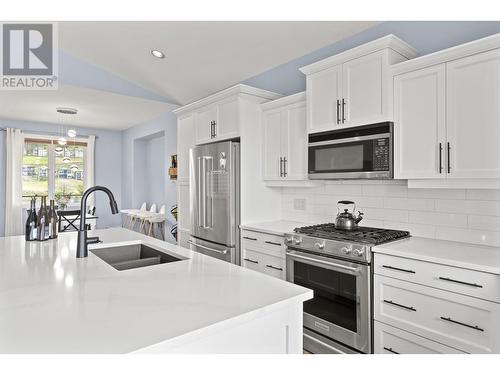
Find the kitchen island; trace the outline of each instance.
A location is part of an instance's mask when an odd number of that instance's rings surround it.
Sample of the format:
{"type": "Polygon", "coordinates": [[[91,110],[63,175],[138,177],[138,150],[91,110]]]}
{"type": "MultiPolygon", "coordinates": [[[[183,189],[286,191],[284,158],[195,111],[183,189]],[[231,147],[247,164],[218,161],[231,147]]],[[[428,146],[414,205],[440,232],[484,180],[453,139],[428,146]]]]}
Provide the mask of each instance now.
{"type": "Polygon", "coordinates": [[[58,239],[45,242],[25,242],[23,236],[0,238],[0,353],[296,353],[302,353],[302,304],[313,296],[311,290],[237,266],[122,228],[113,228],[89,232],[89,236],[99,236],[103,243],[89,246],[89,257],[76,259],[76,233],[61,233],[58,239]],[[119,271],[92,253],[93,249],[142,244],[181,259],[175,262],[119,271]]]}

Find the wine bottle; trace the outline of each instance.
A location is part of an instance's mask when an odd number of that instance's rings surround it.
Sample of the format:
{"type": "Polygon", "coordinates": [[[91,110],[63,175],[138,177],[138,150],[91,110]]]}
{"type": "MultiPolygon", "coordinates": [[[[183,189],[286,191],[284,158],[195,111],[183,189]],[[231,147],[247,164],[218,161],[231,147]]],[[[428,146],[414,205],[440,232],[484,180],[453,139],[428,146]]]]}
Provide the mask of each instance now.
{"type": "Polygon", "coordinates": [[[49,239],[53,239],[57,238],[58,234],[58,218],[57,213],[55,209],[55,205],[54,200],[50,200],[50,208],[48,213],[49,229],[49,239]]]}
{"type": "Polygon", "coordinates": [[[26,222],[25,233],[25,237],[26,241],[33,241],[37,239],[37,224],[36,203],[36,199],[37,198],[33,197],[30,204],[30,208],[28,211],[28,217],[26,222]]]}
{"type": "Polygon", "coordinates": [[[49,228],[48,215],[46,202],[46,198],[44,195],[42,198],[40,209],[38,214],[37,229],[37,240],[40,241],[45,241],[49,239],[49,228]]]}

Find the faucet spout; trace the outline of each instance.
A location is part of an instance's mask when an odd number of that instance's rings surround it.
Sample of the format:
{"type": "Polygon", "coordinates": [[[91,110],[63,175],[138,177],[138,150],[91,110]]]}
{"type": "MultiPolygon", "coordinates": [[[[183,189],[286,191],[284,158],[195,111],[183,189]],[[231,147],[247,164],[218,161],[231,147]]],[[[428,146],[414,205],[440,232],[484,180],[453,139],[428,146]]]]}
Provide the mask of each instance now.
{"type": "MultiPolygon", "coordinates": [[[[89,239],[87,238],[86,211],[86,203],[89,195],[94,192],[99,190],[105,192],[108,196],[111,210],[112,214],[118,214],[119,212],[117,203],[114,197],[112,192],[107,188],[103,186],[95,186],[86,190],[83,195],[81,200],[80,215],[80,224],[78,233],[77,250],[76,257],[79,258],[88,257],[88,249],[89,239]]],[[[94,244],[96,239],[93,239],[94,244]]]]}

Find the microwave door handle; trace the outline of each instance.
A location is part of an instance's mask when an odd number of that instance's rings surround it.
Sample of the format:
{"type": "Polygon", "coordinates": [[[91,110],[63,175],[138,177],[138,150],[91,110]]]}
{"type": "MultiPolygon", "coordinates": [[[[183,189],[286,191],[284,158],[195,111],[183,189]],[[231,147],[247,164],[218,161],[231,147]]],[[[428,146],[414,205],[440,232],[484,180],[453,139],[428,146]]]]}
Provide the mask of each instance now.
{"type": "Polygon", "coordinates": [[[344,265],[333,262],[318,259],[305,256],[299,255],[295,253],[287,252],[286,255],[293,259],[305,260],[320,264],[327,265],[330,267],[358,274],[359,272],[358,268],[344,265]]]}

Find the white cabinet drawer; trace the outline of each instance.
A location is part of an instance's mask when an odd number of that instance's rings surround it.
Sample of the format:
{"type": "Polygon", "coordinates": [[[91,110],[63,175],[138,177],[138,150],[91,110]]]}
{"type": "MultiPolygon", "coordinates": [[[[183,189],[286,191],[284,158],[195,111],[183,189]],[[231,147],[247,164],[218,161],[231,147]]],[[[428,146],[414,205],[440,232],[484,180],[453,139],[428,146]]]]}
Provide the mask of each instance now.
{"type": "Polygon", "coordinates": [[[269,234],[245,230],[242,230],[241,235],[242,243],[242,247],[248,247],[255,250],[262,251],[268,254],[279,257],[285,257],[286,248],[284,244],[284,240],[282,236],[280,236],[269,234]]]}
{"type": "Polygon", "coordinates": [[[429,286],[454,292],[500,303],[500,276],[493,274],[421,261],[382,254],[375,254],[374,267],[374,273],[429,286]]]}
{"type": "Polygon", "coordinates": [[[243,249],[241,264],[243,267],[255,270],[255,271],[262,272],[263,256],[261,253],[246,249],[243,249]]]}
{"type": "Polygon", "coordinates": [[[377,321],[374,321],[374,353],[377,354],[463,354],[464,352],[447,346],[442,344],[413,334],[377,321]]]}
{"type": "Polygon", "coordinates": [[[500,304],[445,291],[387,277],[374,275],[374,319],[458,349],[471,353],[500,353],[500,304]]]}
{"type": "Polygon", "coordinates": [[[286,264],[285,259],[273,256],[264,255],[262,259],[262,266],[263,272],[271,276],[284,280],[286,279],[285,264],[286,264]]]}

